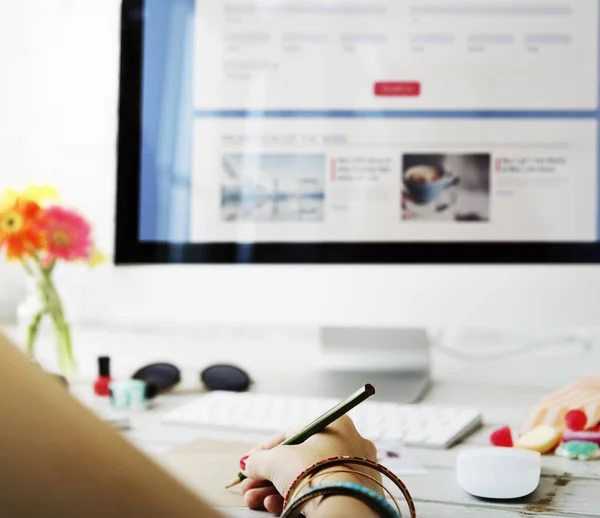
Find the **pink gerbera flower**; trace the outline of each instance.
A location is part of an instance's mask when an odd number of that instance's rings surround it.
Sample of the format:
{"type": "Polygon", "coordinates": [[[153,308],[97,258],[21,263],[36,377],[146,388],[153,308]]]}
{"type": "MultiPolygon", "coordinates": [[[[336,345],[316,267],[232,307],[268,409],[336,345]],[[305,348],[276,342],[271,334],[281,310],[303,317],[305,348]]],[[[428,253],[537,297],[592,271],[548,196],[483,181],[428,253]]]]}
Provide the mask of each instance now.
{"type": "Polygon", "coordinates": [[[86,219],[76,212],[56,206],[53,206],[46,209],[44,214],[45,226],[45,230],[47,234],[48,250],[48,254],[45,262],[51,263],[56,259],[62,259],[66,261],[84,260],[88,260],[94,249],[91,234],[91,228],[86,219]]]}

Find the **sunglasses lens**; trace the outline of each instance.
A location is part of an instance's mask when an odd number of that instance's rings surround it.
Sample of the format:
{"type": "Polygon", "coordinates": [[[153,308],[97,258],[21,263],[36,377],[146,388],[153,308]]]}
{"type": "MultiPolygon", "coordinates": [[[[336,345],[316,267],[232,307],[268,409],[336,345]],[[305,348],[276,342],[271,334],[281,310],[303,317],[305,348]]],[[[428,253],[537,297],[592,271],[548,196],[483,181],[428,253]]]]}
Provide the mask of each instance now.
{"type": "Polygon", "coordinates": [[[147,394],[147,398],[152,398],[161,393],[167,392],[176,386],[181,380],[181,375],[179,369],[174,365],[167,363],[156,363],[144,367],[138,370],[132,377],[134,379],[145,381],[148,387],[147,394]]]}
{"type": "Polygon", "coordinates": [[[240,392],[248,390],[251,382],[247,373],[238,367],[227,365],[215,365],[204,370],[201,375],[202,382],[211,390],[218,390],[240,392]]]}

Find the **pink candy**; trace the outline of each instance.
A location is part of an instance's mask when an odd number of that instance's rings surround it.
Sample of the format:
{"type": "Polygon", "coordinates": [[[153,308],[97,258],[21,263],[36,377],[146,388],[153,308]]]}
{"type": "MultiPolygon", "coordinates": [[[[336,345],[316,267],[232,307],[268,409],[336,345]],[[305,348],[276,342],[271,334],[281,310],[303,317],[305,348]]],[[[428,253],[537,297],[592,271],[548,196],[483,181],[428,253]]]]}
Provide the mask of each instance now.
{"type": "Polygon", "coordinates": [[[578,441],[582,441],[591,442],[596,444],[600,447],[600,429],[596,428],[594,429],[577,431],[573,430],[565,430],[563,434],[563,442],[578,441]]]}

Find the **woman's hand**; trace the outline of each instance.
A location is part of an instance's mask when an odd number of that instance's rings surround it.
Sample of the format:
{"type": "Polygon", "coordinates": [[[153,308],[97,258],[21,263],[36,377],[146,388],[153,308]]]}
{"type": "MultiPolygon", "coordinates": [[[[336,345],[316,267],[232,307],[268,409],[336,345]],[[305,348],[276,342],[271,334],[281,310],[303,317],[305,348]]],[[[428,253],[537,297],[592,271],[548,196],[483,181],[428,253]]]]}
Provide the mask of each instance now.
{"type": "MultiPolygon", "coordinates": [[[[350,418],[343,415],[322,432],[313,436],[300,445],[290,446],[280,444],[296,431],[279,434],[266,443],[253,449],[245,460],[246,468],[244,472],[248,478],[241,485],[247,507],[257,510],[266,510],[275,514],[282,513],[283,497],[294,480],[303,470],[316,462],[332,456],[353,456],[376,460],[376,449],[372,442],[365,439],[359,434],[350,418]]],[[[332,473],[341,469],[347,469],[360,473],[364,473],[381,482],[381,476],[377,471],[361,466],[350,465],[346,468],[338,467],[323,471],[314,480],[327,476],[327,482],[340,481],[349,481],[366,485],[381,493],[381,487],[366,478],[355,475],[332,473]]]]}

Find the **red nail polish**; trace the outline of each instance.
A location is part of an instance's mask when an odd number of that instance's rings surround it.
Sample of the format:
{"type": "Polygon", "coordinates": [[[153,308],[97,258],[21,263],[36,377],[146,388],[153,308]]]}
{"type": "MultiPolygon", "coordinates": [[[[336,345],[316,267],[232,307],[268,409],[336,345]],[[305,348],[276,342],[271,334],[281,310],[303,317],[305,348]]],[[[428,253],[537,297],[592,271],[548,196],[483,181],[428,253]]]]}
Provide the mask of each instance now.
{"type": "Polygon", "coordinates": [[[246,461],[249,457],[249,455],[247,455],[243,457],[242,458],[240,461],[240,467],[242,471],[245,471],[246,467],[246,461]]]}
{"type": "Polygon", "coordinates": [[[110,358],[106,357],[102,357],[98,359],[99,365],[99,375],[94,384],[94,391],[96,395],[101,396],[110,396],[110,391],[109,386],[112,380],[110,373],[110,358]]]}

